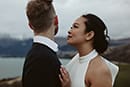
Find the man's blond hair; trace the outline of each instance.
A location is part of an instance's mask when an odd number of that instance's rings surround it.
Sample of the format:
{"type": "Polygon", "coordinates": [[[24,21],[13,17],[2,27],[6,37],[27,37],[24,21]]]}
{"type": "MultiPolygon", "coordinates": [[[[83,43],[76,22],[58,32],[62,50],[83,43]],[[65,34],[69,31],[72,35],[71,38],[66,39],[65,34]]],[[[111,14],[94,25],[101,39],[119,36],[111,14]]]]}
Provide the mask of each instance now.
{"type": "Polygon", "coordinates": [[[34,32],[38,33],[41,32],[46,31],[51,25],[53,21],[54,15],[55,17],[55,12],[52,2],[52,0],[30,0],[27,5],[26,12],[29,22],[33,27],[34,32]]]}

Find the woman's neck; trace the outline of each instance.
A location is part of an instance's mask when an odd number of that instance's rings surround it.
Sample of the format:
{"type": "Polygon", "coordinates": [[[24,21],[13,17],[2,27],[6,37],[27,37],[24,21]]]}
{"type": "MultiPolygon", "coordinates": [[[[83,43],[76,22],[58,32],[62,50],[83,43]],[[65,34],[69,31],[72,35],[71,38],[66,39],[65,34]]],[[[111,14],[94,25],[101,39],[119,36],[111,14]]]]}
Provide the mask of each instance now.
{"type": "Polygon", "coordinates": [[[94,48],[90,45],[84,45],[77,47],[78,53],[79,51],[79,56],[82,57],[80,56],[84,56],[90,53],[93,49],[94,48]]]}

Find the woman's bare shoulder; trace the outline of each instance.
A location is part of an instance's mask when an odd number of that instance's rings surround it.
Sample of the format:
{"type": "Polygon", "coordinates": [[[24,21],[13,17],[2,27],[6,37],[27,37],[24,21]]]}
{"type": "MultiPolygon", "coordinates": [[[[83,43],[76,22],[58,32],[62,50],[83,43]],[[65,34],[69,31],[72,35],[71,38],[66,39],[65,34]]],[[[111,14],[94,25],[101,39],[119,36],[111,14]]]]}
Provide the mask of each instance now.
{"type": "Polygon", "coordinates": [[[92,61],[91,59],[89,66],[89,69],[96,72],[95,74],[100,73],[109,73],[110,71],[107,65],[104,61],[101,56],[99,56],[95,57],[92,61]]]}
{"type": "Polygon", "coordinates": [[[108,67],[104,61],[102,60],[101,56],[97,56],[97,57],[90,61],[88,68],[88,70],[86,74],[86,80],[87,82],[91,82],[91,84],[94,83],[96,85],[100,85],[102,87],[101,85],[105,85],[105,83],[110,83],[111,86],[111,83],[112,79],[110,71],[108,67]]]}

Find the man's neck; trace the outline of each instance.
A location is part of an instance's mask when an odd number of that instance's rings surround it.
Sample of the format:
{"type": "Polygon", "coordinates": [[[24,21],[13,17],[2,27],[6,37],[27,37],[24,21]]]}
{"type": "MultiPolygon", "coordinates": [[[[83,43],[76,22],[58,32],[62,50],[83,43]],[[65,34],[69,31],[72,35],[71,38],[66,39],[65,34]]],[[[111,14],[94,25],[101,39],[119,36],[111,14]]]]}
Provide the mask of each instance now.
{"type": "Polygon", "coordinates": [[[46,37],[52,40],[54,40],[54,35],[52,35],[45,33],[35,33],[35,36],[37,36],[37,35],[46,37]]]}
{"type": "Polygon", "coordinates": [[[35,36],[38,35],[46,37],[52,40],[54,40],[54,34],[53,29],[48,29],[48,31],[46,31],[38,33],[34,32],[35,36]]]}

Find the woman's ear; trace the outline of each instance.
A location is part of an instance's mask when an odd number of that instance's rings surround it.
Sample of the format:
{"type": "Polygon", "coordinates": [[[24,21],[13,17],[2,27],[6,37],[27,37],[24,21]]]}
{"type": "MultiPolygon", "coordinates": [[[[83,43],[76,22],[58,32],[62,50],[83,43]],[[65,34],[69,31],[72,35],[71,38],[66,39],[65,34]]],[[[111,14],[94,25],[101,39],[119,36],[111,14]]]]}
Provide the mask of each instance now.
{"type": "Polygon", "coordinates": [[[94,35],[95,35],[94,31],[89,31],[91,32],[87,32],[86,35],[86,40],[89,40],[93,39],[94,35]]]}

